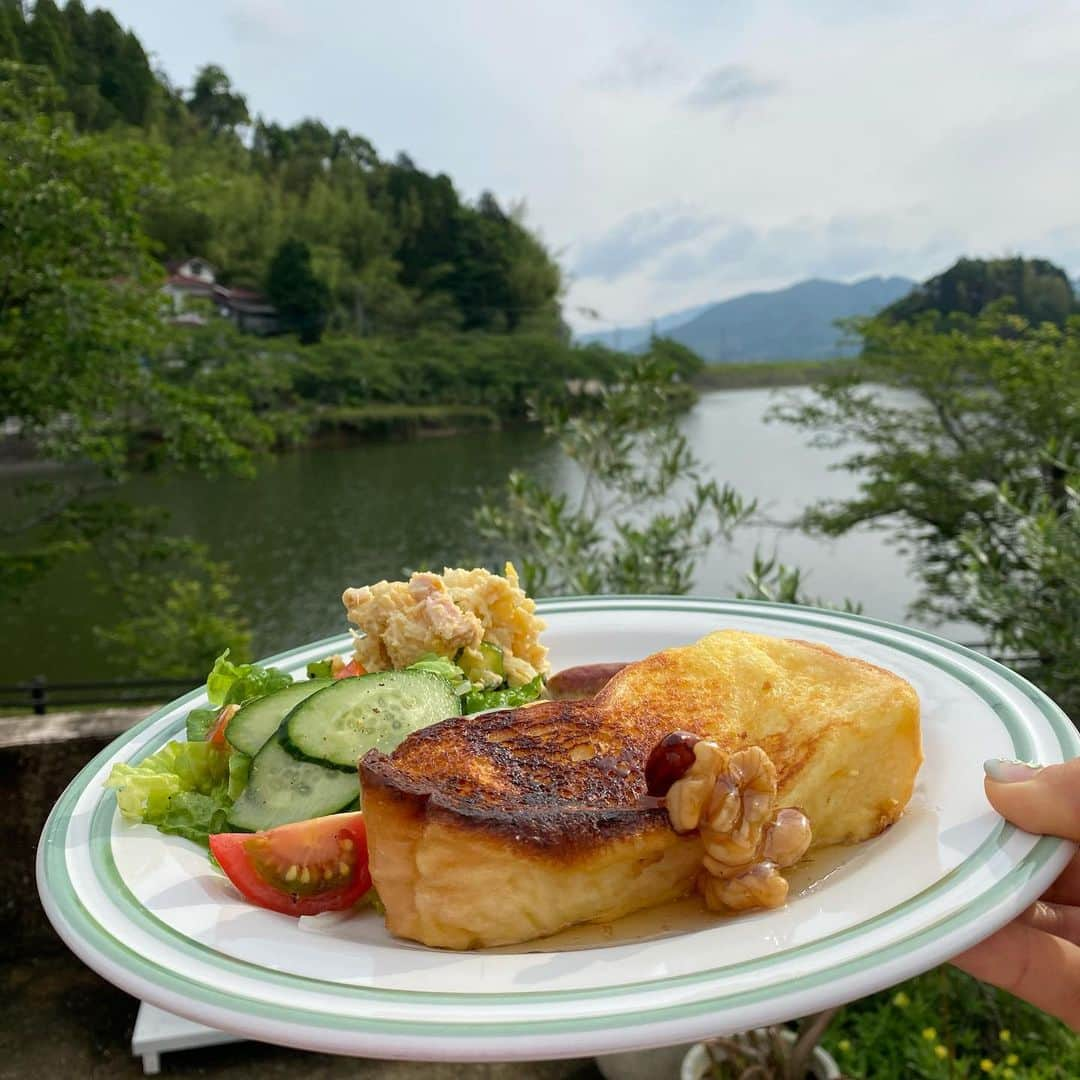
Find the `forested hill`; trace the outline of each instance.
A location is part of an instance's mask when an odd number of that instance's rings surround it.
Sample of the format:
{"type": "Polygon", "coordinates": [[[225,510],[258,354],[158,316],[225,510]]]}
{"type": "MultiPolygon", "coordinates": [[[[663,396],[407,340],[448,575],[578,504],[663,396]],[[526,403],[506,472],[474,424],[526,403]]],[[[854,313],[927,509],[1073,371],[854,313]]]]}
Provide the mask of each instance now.
{"type": "Polygon", "coordinates": [[[135,130],[164,157],[172,189],[158,196],[145,212],[144,228],[162,262],[198,255],[210,261],[224,284],[266,290],[276,255],[314,308],[321,326],[352,334],[400,334],[422,329],[561,330],[559,269],[539,240],[522,225],[520,213],[484,193],[474,205],[463,200],[448,176],[428,174],[404,155],[386,162],[364,136],[309,119],[287,128],[259,117],[220,67],[206,65],[189,90],[180,90],[152,68],[140,41],[106,10],[88,10],[76,0],[61,8],[51,0],[37,0],[28,14],[20,0],[0,0],[0,59],[42,66],[50,70],[78,129],[125,139],[135,130]]]}

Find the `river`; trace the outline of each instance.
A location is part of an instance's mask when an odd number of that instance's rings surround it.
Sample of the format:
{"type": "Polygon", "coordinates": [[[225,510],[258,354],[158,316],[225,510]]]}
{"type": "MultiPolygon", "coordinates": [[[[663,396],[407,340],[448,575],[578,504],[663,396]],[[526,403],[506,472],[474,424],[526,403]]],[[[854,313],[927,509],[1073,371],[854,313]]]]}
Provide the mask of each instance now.
{"type": "MultiPolygon", "coordinates": [[[[170,531],[206,542],[215,557],[230,561],[238,577],[238,601],[253,623],[256,655],[265,655],[345,629],[340,599],[343,587],[400,575],[410,568],[498,562],[503,553],[478,541],[469,525],[473,509],[483,497],[500,491],[511,469],[532,470],[560,487],[573,487],[574,472],[535,430],[511,430],[405,442],[369,443],[341,449],[311,449],[286,454],[262,464],[254,480],[178,474],[131,480],[122,497],[169,515],[170,531]]],[[[856,489],[853,476],[830,468],[840,454],[807,446],[803,433],[784,424],[766,422],[766,412],[778,393],[806,396],[808,389],[708,392],[684,421],[693,449],[717,479],[756,499],[770,520],[789,520],[813,498],[846,496],[856,489]]],[[[856,598],[868,615],[902,621],[917,588],[905,562],[888,543],[888,533],[859,530],[837,540],[813,539],[775,525],[741,529],[731,545],[718,546],[700,563],[694,593],[732,596],[750,565],[755,547],[805,569],[807,590],[833,603],[856,598]]],[[[109,656],[95,640],[91,625],[106,616],[87,588],[88,560],[69,562],[0,615],[4,644],[0,659],[0,683],[44,673],[53,681],[126,675],[123,657],[109,656]]],[[[0,475],[0,494],[14,479],[0,475]]]]}

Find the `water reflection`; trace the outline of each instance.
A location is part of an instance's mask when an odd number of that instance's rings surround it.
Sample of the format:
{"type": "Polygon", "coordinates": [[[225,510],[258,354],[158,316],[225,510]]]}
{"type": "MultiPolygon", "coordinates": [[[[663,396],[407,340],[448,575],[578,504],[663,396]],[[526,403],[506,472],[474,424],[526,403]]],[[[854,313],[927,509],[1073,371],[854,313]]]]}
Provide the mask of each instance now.
{"type": "MultiPolygon", "coordinates": [[[[497,560],[505,553],[478,540],[471,527],[472,509],[486,496],[501,489],[512,468],[534,471],[564,490],[575,488],[575,472],[536,431],[510,430],[453,437],[295,452],[264,463],[256,480],[178,475],[132,480],[121,495],[171,515],[171,531],[205,541],[215,557],[230,560],[239,576],[238,599],[255,627],[255,652],[264,655],[344,629],[339,597],[345,586],[399,575],[406,568],[497,560]]],[[[717,478],[758,499],[771,518],[791,518],[813,497],[849,495],[856,485],[848,474],[829,470],[838,454],[806,447],[801,431],[763,419],[775,391],[749,390],[706,395],[684,422],[694,450],[717,478]]],[[[862,601],[868,614],[899,620],[916,591],[903,562],[886,543],[886,533],[859,532],[835,541],[816,540],[772,526],[742,530],[731,547],[719,546],[702,561],[695,592],[731,596],[750,564],[755,545],[809,571],[809,590],[835,602],[848,595],[862,601]]],[[[0,616],[6,648],[0,656],[0,682],[44,672],[52,678],[77,679],[126,674],[124,657],[109,656],[95,643],[90,627],[100,612],[85,588],[89,562],[71,562],[0,616]]],[[[0,500],[9,495],[16,477],[0,474],[0,500]]]]}

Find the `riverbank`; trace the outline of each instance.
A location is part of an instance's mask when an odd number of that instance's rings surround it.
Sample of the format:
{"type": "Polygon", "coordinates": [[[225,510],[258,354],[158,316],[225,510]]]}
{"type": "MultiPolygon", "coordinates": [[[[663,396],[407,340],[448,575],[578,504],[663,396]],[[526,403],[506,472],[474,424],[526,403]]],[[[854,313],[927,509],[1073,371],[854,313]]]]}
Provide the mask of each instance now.
{"type": "Polygon", "coordinates": [[[411,405],[371,404],[359,406],[331,406],[320,408],[307,415],[302,422],[307,431],[292,446],[311,447],[345,445],[354,440],[387,439],[404,439],[453,436],[470,432],[499,430],[501,419],[494,410],[485,406],[453,405],[411,405]]]}
{"type": "MultiPolygon", "coordinates": [[[[317,405],[304,410],[289,409],[260,414],[279,434],[275,452],[353,445],[357,443],[451,437],[481,431],[499,431],[509,424],[515,428],[536,426],[530,419],[515,415],[510,422],[496,409],[486,405],[452,404],[399,404],[377,402],[360,405],[317,405]]],[[[709,364],[691,382],[694,391],[703,392],[809,385],[829,375],[847,370],[850,360],[801,360],[709,364]]],[[[32,442],[16,434],[0,435],[0,472],[34,471],[53,466],[37,457],[32,442]]],[[[686,407],[694,403],[688,390],[686,407]]]]}
{"type": "Polygon", "coordinates": [[[817,360],[788,360],[709,364],[693,380],[694,386],[700,390],[759,389],[777,387],[810,385],[830,376],[846,373],[851,370],[853,362],[849,357],[817,360]]]}

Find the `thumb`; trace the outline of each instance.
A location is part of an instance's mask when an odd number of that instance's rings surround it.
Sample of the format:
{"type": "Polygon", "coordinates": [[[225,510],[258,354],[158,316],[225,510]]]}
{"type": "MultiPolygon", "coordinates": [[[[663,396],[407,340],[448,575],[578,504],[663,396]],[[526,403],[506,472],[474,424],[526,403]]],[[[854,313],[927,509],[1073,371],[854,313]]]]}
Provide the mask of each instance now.
{"type": "Polygon", "coordinates": [[[1057,836],[1080,842],[1080,758],[1061,764],[1042,767],[993,758],[985,763],[986,778],[985,787],[990,802],[1003,817],[1027,832],[1057,836]]]}

